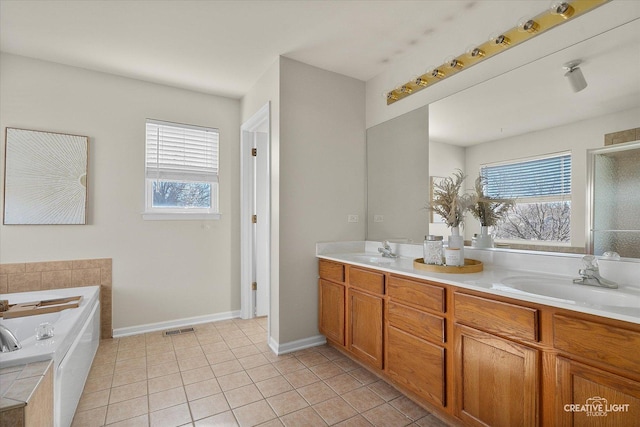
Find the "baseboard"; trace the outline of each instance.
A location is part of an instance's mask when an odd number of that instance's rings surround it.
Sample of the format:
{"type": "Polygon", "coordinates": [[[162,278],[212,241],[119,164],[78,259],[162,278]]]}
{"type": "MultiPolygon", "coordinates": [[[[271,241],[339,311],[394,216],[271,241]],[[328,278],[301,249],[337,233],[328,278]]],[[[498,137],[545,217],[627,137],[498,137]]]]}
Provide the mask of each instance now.
{"type": "Polygon", "coordinates": [[[169,329],[193,325],[237,318],[241,317],[241,310],[214,314],[174,320],[170,321],[147,324],[136,326],[114,329],[113,332],[113,337],[116,338],[169,329]]]}
{"type": "Polygon", "coordinates": [[[269,337],[269,342],[268,344],[272,351],[277,355],[281,355],[308,348],[325,344],[327,339],[321,335],[317,335],[311,337],[305,338],[298,340],[289,342],[282,344],[277,343],[272,337],[269,337]]]}

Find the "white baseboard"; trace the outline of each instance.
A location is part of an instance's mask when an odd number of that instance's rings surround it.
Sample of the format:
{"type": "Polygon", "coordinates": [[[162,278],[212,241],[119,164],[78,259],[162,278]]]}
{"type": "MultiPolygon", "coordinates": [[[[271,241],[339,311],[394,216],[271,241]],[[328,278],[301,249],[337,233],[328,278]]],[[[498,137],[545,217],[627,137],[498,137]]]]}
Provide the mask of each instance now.
{"type": "Polygon", "coordinates": [[[272,337],[269,337],[269,342],[268,344],[272,351],[277,355],[281,355],[308,348],[325,344],[327,339],[321,335],[317,335],[311,337],[305,338],[298,340],[289,342],[282,344],[277,343],[272,337]]]}
{"type": "Polygon", "coordinates": [[[231,319],[236,318],[240,318],[241,312],[239,310],[235,311],[214,314],[174,320],[170,321],[147,324],[136,326],[114,329],[113,332],[113,337],[116,338],[169,329],[180,327],[231,319]]]}

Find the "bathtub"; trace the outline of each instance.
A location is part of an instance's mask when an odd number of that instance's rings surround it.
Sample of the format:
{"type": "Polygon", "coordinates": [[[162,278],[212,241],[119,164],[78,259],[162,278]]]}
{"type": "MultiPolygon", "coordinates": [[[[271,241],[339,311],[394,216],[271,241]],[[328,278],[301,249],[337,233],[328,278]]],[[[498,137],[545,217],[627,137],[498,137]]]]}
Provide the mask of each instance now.
{"type": "Polygon", "coordinates": [[[14,333],[22,346],[20,350],[7,353],[0,353],[0,369],[7,367],[51,359],[53,360],[54,392],[54,427],[66,427],[70,426],[99,343],[100,335],[100,319],[99,286],[81,287],[0,295],[0,299],[7,299],[10,304],[82,295],[79,308],[67,309],[60,312],[10,319],[0,319],[0,323],[14,333]],[[35,328],[42,322],[50,322],[54,327],[54,336],[49,339],[38,341],[35,335],[35,328]]]}

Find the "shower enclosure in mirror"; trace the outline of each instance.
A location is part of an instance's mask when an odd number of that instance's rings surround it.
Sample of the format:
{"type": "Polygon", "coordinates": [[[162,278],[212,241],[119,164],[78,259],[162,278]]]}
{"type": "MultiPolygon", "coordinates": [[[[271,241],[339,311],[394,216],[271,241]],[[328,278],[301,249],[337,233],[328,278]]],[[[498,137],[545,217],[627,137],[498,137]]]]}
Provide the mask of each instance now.
{"type": "Polygon", "coordinates": [[[623,257],[640,258],[640,190],[640,140],[589,151],[589,158],[590,174],[589,179],[590,217],[588,221],[590,225],[589,236],[589,252],[596,255],[601,255],[608,251],[615,251],[623,257]]]}
{"type": "Polygon", "coordinates": [[[4,201],[4,224],[86,224],[88,143],[88,138],[84,136],[11,128],[6,128],[5,182],[4,201]]]}

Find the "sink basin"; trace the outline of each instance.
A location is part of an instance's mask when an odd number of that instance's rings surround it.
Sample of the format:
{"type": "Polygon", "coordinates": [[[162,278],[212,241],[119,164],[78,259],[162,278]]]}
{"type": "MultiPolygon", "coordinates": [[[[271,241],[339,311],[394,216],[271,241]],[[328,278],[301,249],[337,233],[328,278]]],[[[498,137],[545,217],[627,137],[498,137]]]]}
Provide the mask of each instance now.
{"type": "Polygon", "coordinates": [[[382,257],[382,255],[370,254],[357,254],[348,256],[355,262],[365,263],[368,264],[385,265],[394,264],[397,260],[397,258],[392,258],[382,257]]]}
{"type": "Polygon", "coordinates": [[[585,303],[591,305],[640,308],[640,289],[625,287],[618,289],[610,289],[574,284],[570,278],[564,278],[540,276],[512,276],[502,280],[501,284],[493,285],[493,288],[509,292],[534,295],[574,303],[585,303]]]}

